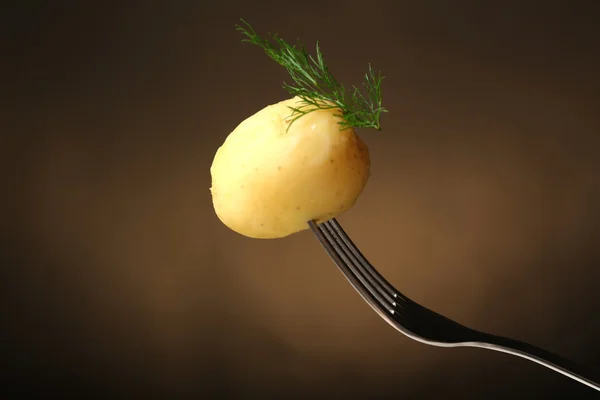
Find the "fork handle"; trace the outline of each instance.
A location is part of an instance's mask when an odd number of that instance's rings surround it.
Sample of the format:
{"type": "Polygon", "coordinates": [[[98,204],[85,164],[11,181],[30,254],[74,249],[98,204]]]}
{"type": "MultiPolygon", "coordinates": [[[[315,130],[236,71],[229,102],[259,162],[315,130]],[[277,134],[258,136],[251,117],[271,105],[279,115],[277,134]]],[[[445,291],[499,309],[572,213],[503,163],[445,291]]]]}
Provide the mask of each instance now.
{"type": "Polygon", "coordinates": [[[493,350],[506,353],[527,359],[553,370],[590,387],[596,390],[600,391],[600,371],[587,367],[545,350],[527,343],[512,339],[485,333],[481,333],[481,338],[478,338],[476,342],[470,344],[470,346],[493,350]]]}

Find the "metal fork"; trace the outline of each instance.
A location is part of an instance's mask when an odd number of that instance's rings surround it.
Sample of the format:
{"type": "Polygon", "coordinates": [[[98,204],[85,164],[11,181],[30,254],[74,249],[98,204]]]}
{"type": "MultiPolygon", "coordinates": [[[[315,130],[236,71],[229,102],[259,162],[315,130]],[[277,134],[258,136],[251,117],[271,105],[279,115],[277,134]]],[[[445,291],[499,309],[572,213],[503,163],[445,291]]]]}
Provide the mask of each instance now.
{"type": "Polygon", "coordinates": [[[502,352],[521,357],[542,365],[590,387],[600,391],[600,372],[567,359],[527,343],[478,331],[464,326],[424,307],[405,296],[384,279],[362,254],[334,218],[323,223],[309,222],[309,226],[329,255],[354,288],[371,307],[387,322],[393,327],[410,338],[426,344],[442,347],[474,347],[502,352]]]}

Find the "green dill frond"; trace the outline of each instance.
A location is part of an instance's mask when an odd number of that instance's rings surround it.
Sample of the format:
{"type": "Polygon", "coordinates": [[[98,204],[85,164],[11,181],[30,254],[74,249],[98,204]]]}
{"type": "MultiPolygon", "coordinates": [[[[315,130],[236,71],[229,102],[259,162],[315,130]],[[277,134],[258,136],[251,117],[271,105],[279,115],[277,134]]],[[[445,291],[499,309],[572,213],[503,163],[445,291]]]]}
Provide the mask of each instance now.
{"type": "Polygon", "coordinates": [[[269,57],[286,69],[292,80],[292,84],[284,83],[282,87],[293,96],[301,98],[301,105],[297,107],[290,107],[293,111],[290,126],[298,119],[311,112],[324,109],[340,109],[342,112],[340,125],[342,129],[351,128],[372,128],[381,131],[380,118],[381,114],[388,111],[382,106],[381,84],[384,77],[380,73],[376,73],[370,65],[363,81],[364,91],[355,86],[348,90],[332,76],[325,62],[318,41],[316,45],[316,58],[309,54],[306,48],[299,42],[294,46],[287,43],[276,34],[270,35],[266,38],[262,38],[257,35],[251,25],[242,19],[243,26],[236,25],[236,29],[246,37],[243,41],[257,45],[262,48],[269,57]]]}

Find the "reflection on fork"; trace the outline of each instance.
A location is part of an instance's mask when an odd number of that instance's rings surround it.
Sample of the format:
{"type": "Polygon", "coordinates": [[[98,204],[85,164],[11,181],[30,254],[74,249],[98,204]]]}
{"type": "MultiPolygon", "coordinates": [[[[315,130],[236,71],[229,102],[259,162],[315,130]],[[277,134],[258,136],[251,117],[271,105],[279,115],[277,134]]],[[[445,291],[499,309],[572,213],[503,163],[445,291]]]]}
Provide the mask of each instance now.
{"type": "Polygon", "coordinates": [[[592,388],[600,391],[600,372],[534,346],[523,342],[474,330],[464,326],[426,308],[408,298],[387,282],[362,254],[334,218],[319,224],[310,220],[309,226],[329,255],[354,288],[369,305],[387,322],[393,327],[410,338],[426,344],[443,347],[477,347],[506,353],[524,358],[551,369],[592,388]]]}

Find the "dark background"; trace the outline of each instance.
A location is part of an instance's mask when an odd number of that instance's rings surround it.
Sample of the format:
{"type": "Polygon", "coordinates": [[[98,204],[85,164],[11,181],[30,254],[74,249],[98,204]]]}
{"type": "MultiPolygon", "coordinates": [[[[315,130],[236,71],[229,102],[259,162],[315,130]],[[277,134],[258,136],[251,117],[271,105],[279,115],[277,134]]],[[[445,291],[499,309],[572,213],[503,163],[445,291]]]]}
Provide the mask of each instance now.
{"type": "Polygon", "coordinates": [[[97,398],[319,398],[479,399],[484,398],[597,398],[597,392],[525,360],[476,349],[440,349],[413,342],[386,325],[352,290],[309,232],[269,241],[247,239],[228,230],[217,220],[211,205],[209,168],[216,149],[240,121],[267,105],[288,97],[279,86],[286,73],[255,47],[242,43],[233,25],[243,16],[261,33],[278,32],[289,41],[298,38],[311,47],[318,39],[331,68],[341,81],[358,84],[369,61],[386,76],[384,132],[360,132],[372,152],[372,178],[355,208],[339,219],[365,253],[400,290],[421,303],[473,327],[528,341],[600,368],[598,292],[600,265],[599,47],[599,2],[458,1],[368,1],[305,2],[201,1],[50,2],[14,1],[2,6],[2,130],[0,148],[3,189],[1,218],[2,260],[1,322],[2,399],[75,395],[97,398]]]}

